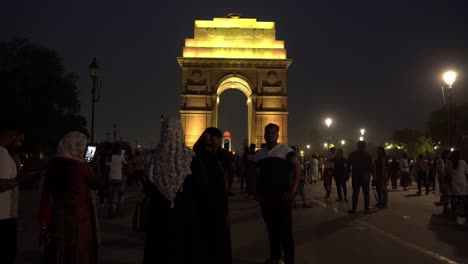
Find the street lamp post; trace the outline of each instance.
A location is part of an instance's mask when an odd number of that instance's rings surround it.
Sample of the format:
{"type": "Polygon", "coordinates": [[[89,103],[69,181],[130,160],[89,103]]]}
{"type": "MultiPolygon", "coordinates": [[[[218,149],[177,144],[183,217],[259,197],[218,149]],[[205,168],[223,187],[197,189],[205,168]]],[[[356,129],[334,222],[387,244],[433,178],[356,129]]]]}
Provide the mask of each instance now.
{"type": "Polygon", "coordinates": [[[329,128],[330,126],[333,122],[331,118],[327,118],[325,119],[325,123],[327,126],[327,146],[329,150],[330,147],[330,132],[329,128]]]}
{"type": "Polygon", "coordinates": [[[94,124],[95,112],[96,92],[96,83],[98,78],[99,72],[99,67],[97,63],[96,62],[96,58],[93,58],[93,60],[89,66],[89,74],[93,82],[92,91],[92,104],[91,123],[91,143],[94,143],[94,124]]]}
{"type": "Polygon", "coordinates": [[[117,132],[116,131],[117,125],[115,124],[113,124],[113,143],[115,146],[116,140],[116,134],[117,132]]]}
{"type": "Polygon", "coordinates": [[[457,73],[453,71],[448,71],[443,74],[444,83],[445,82],[446,84],[448,89],[447,90],[447,98],[448,118],[448,132],[447,130],[448,135],[447,136],[449,148],[453,147],[452,146],[452,131],[453,123],[452,116],[453,118],[452,110],[453,112],[452,105],[452,97],[451,99],[452,89],[453,83],[455,82],[457,75],[457,73]]]}

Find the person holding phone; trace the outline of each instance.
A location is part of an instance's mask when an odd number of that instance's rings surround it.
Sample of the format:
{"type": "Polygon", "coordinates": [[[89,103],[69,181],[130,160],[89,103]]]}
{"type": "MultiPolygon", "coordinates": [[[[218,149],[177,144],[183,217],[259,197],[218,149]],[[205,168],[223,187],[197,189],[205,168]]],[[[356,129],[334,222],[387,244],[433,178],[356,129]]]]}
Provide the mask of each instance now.
{"type": "Polygon", "coordinates": [[[44,248],[44,263],[93,264],[98,262],[98,256],[99,234],[94,195],[94,191],[97,185],[97,177],[95,171],[84,159],[87,142],[87,136],[79,132],[73,131],[66,134],[59,142],[56,157],[50,162],[45,171],[43,178],[39,220],[41,228],[40,241],[44,248]]]}

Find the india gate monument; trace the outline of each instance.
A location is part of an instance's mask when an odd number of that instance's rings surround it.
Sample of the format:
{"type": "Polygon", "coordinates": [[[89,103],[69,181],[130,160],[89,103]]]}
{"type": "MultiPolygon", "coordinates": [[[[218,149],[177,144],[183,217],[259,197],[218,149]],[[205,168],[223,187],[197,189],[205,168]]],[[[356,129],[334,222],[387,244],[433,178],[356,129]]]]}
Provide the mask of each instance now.
{"type": "Polygon", "coordinates": [[[229,14],[228,16],[211,20],[195,20],[194,39],[186,39],[182,57],[176,58],[182,70],[182,86],[180,114],[185,133],[186,144],[191,148],[206,127],[218,127],[218,105],[221,94],[228,89],[238,89],[246,96],[248,128],[248,144],[254,143],[258,146],[264,142],[263,135],[265,126],[269,123],[274,123],[280,126],[278,143],[287,143],[288,133],[287,88],[287,69],[293,60],[287,58],[284,40],[276,40],[275,22],[258,21],[254,18],[242,18],[236,14],[229,14]]]}

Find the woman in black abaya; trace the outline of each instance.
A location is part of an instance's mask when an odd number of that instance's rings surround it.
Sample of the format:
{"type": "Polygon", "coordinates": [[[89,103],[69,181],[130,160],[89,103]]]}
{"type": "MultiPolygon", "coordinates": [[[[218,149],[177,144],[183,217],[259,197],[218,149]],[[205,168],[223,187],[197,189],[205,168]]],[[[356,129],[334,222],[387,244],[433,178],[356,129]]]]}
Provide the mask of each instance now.
{"type": "Polygon", "coordinates": [[[205,130],[195,145],[194,150],[196,154],[191,166],[192,174],[190,180],[193,185],[193,199],[197,214],[196,221],[195,240],[199,242],[195,244],[195,252],[197,260],[201,263],[218,264],[232,264],[230,233],[230,228],[228,208],[228,200],[225,181],[222,166],[219,160],[219,153],[218,153],[222,138],[222,134],[220,130],[211,126],[205,130]]]}

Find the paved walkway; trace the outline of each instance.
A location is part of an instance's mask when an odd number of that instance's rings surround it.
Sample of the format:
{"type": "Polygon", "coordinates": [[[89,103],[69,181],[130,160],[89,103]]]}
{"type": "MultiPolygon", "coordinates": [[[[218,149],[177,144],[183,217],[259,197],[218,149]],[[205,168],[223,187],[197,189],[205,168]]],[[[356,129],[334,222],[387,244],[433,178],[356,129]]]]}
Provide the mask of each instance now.
{"type": "MultiPolygon", "coordinates": [[[[323,202],[324,191],[321,184],[308,184],[305,189],[309,199],[312,203],[312,208],[302,208],[299,200],[299,207],[293,211],[297,264],[355,262],[368,263],[468,263],[468,227],[435,215],[442,209],[433,205],[436,198],[432,195],[416,195],[416,190],[389,192],[389,208],[384,210],[373,208],[368,216],[362,212],[363,204],[361,199],[358,214],[350,215],[345,213],[352,204],[335,202],[334,190],[332,194],[332,202],[323,202]]],[[[235,264],[261,264],[268,256],[268,243],[265,228],[257,202],[247,199],[247,195],[235,189],[235,195],[230,198],[232,249],[235,264]]],[[[144,245],[144,234],[132,232],[131,227],[133,209],[140,196],[137,191],[131,190],[126,193],[121,216],[110,218],[104,212],[100,212],[100,222],[102,233],[102,247],[100,253],[101,264],[141,263],[144,245]]],[[[38,246],[37,208],[39,195],[35,192],[21,192],[18,244],[20,249],[17,263],[40,263],[42,254],[38,246]]],[[[371,204],[376,203],[371,196],[371,204]]]]}

